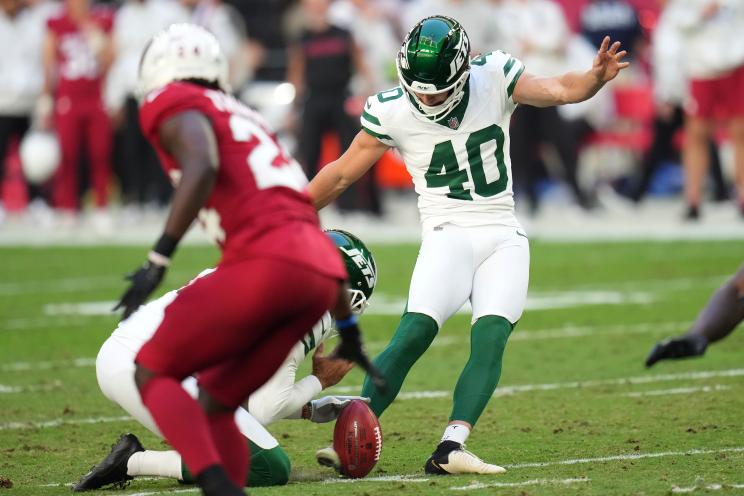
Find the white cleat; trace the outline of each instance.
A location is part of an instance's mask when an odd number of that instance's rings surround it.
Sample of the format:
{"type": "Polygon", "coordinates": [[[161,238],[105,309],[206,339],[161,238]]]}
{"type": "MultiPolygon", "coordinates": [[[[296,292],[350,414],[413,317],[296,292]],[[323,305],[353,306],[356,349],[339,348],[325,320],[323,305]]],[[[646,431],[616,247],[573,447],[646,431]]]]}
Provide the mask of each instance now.
{"type": "Polygon", "coordinates": [[[506,469],[497,465],[486,463],[477,456],[461,447],[460,449],[455,449],[445,454],[440,455],[435,452],[427,461],[424,468],[425,473],[442,475],[451,474],[475,474],[492,475],[505,473],[506,469]]]}
{"type": "Polygon", "coordinates": [[[331,445],[325,448],[321,449],[316,452],[316,459],[319,465],[333,468],[335,471],[340,473],[340,459],[338,455],[331,445]]]}

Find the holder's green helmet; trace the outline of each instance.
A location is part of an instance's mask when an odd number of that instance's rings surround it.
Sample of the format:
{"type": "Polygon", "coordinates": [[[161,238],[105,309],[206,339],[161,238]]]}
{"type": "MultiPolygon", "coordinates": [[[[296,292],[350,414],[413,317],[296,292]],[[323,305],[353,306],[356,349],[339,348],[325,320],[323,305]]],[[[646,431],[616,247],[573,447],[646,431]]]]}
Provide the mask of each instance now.
{"type": "Polygon", "coordinates": [[[371,252],[362,241],[351,233],[341,230],[334,229],[325,231],[338,248],[346,267],[349,278],[351,308],[354,313],[360,314],[368,307],[368,300],[371,296],[376,284],[377,276],[376,262],[371,252]]]}
{"type": "Polygon", "coordinates": [[[399,52],[396,62],[400,83],[408,94],[408,99],[415,111],[422,113],[429,119],[436,121],[441,119],[462,100],[470,71],[470,63],[469,59],[470,43],[466,32],[456,20],[445,16],[438,15],[423,19],[408,33],[399,52]],[[426,106],[413,92],[427,95],[450,92],[448,98],[441,104],[434,106],[426,106]]]}

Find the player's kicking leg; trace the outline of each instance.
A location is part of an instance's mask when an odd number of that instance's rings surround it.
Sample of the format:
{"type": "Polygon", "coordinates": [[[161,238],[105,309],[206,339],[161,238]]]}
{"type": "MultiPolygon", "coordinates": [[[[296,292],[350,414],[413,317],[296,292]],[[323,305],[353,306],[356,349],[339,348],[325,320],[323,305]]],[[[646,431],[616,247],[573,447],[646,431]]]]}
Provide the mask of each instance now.
{"type": "Polygon", "coordinates": [[[468,230],[468,234],[476,246],[494,246],[493,251],[477,267],[474,274],[471,301],[473,308],[470,357],[458,380],[453,397],[453,407],[449,422],[437,447],[424,465],[424,471],[429,474],[500,474],[506,471],[503,467],[485,462],[465,448],[465,442],[494,392],[500,379],[503,355],[509,335],[523,311],[527,291],[529,266],[529,247],[526,239],[512,230],[482,228],[468,230]]]}
{"type": "Polygon", "coordinates": [[[693,357],[703,355],[709,344],[720,340],[729,335],[744,319],[744,265],[739,268],[736,274],[714,293],[699,314],[687,334],[662,341],[656,344],[649,354],[646,360],[646,366],[650,367],[660,360],[693,357]]]}

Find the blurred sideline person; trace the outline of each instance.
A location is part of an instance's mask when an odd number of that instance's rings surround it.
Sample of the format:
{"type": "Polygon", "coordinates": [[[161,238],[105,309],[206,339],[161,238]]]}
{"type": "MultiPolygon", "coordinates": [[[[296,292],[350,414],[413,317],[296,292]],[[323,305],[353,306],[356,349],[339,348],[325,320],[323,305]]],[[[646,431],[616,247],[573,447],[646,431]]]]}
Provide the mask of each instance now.
{"type": "MultiPolygon", "coordinates": [[[[646,194],[654,174],[664,160],[679,160],[679,155],[674,147],[674,135],[684,126],[684,104],[687,100],[689,82],[687,80],[684,67],[685,61],[684,39],[674,20],[679,3],[672,1],[666,3],[653,33],[651,43],[651,59],[653,74],[652,78],[655,107],[655,113],[653,125],[653,139],[650,149],[645,153],[640,166],[640,177],[630,196],[633,201],[640,202],[646,194]]],[[[714,197],[716,201],[724,201],[729,197],[715,140],[708,139],[711,178],[714,186],[714,197]]]]}
{"type": "Polygon", "coordinates": [[[605,36],[609,36],[613,39],[618,41],[630,51],[629,56],[633,55],[642,39],[642,32],[637,13],[634,7],[626,0],[592,0],[582,8],[580,20],[581,33],[596,49],[600,46],[605,36]]]}
{"type": "Polygon", "coordinates": [[[129,0],[117,11],[113,27],[113,36],[117,54],[106,81],[106,105],[118,123],[115,143],[118,157],[117,171],[121,181],[122,199],[128,213],[133,214],[147,204],[160,207],[167,205],[172,189],[168,179],[160,167],[154,150],[142,134],[139,124],[139,109],[136,97],[138,64],[143,50],[154,35],[171,24],[188,21],[189,13],[175,1],[153,0],[129,0]]]}
{"type": "Polygon", "coordinates": [[[368,376],[361,395],[371,399],[370,407],[379,417],[396,397],[410,369],[433,341],[440,327],[468,300],[472,303],[471,353],[454,390],[452,412],[439,444],[424,466],[425,473],[442,474],[473,473],[490,474],[505,473],[505,468],[486,463],[464,449],[464,444],[494,392],[500,377],[504,350],[509,336],[524,310],[529,276],[529,243],[514,212],[509,144],[509,121],[517,103],[543,107],[582,101],[592,97],[629,64],[621,61],[625,54],[606,37],[589,70],[552,77],[537,77],[525,72],[523,62],[501,51],[489,52],[470,60],[467,33],[456,20],[440,15],[422,19],[407,36],[397,57],[400,86],[369,97],[362,116],[362,129],[342,157],[323,168],[310,184],[309,193],[317,209],[325,207],[376,162],[390,147],[397,147],[414,181],[422,223],[422,243],[412,277],[406,310],[390,343],[374,361],[390,385],[384,394],[374,390],[368,376]]]}
{"type": "MultiPolygon", "coordinates": [[[[351,95],[350,86],[354,73],[359,73],[368,89],[364,94],[369,94],[374,85],[372,78],[361,51],[349,31],[331,24],[329,17],[330,0],[301,0],[305,27],[299,39],[290,47],[287,78],[297,90],[296,101],[301,103],[301,121],[298,138],[298,152],[307,175],[312,178],[318,171],[323,136],[331,130],[338,135],[342,151],[348,147],[359,128],[358,122],[349,114],[347,103],[351,95]]],[[[338,199],[337,206],[343,212],[362,211],[377,215],[381,214],[379,194],[372,172],[363,178],[360,183],[338,199]]]]}
{"type": "Polygon", "coordinates": [[[91,8],[91,0],[65,0],[65,8],[61,14],[49,20],[47,33],[43,48],[43,59],[45,74],[45,98],[54,97],[53,126],[59,138],[62,155],[61,163],[54,179],[53,192],[54,207],[61,211],[66,222],[74,222],[80,209],[79,188],[79,172],[81,165],[81,152],[84,144],[91,170],[91,182],[95,202],[94,225],[105,232],[112,228],[106,209],[108,200],[112,168],[111,163],[112,129],[103,101],[103,81],[114,58],[114,51],[111,34],[113,20],[111,11],[101,8],[91,8]]]}
{"type": "MultiPolygon", "coordinates": [[[[56,6],[45,2],[29,6],[26,0],[0,0],[0,72],[3,76],[0,80],[0,184],[4,178],[4,167],[12,142],[19,143],[30,128],[37,101],[42,91],[43,83],[43,72],[41,54],[47,18],[56,10],[56,6]]],[[[44,195],[41,188],[28,183],[29,199],[41,199],[44,195]]],[[[0,223],[4,217],[4,208],[0,197],[0,223]]]]}
{"type": "Polygon", "coordinates": [[[205,28],[216,37],[228,61],[229,73],[229,83],[233,91],[239,92],[250,77],[252,73],[251,61],[249,55],[250,50],[246,26],[239,12],[231,5],[227,4],[221,0],[180,0],[180,3],[190,12],[190,22],[205,28]]]}
{"type": "Polygon", "coordinates": [[[690,82],[690,94],[686,105],[685,142],[683,149],[683,161],[685,172],[685,197],[687,204],[686,218],[693,220],[699,218],[702,195],[703,180],[709,167],[709,143],[712,138],[715,120],[720,119],[727,123],[734,152],[736,187],[740,214],[744,217],[744,97],[744,40],[741,35],[744,30],[744,3],[739,0],[672,0],[675,14],[674,20],[685,39],[685,69],[690,82]]]}
{"type": "Polygon", "coordinates": [[[695,321],[685,335],[668,339],[656,344],[646,359],[646,366],[650,367],[660,360],[685,358],[703,355],[708,345],[723,339],[736,329],[739,324],[744,320],[744,265],[742,265],[734,275],[714,293],[698,315],[695,321]]]}
{"type": "MultiPolygon", "coordinates": [[[[515,171],[515,184],[523,186],[526,190],[531,212],[535,213],[539,210],[540,200],[538,188],[542,171],[541,147],[545,144],[551,145],[557,152],[564,172],[563,179],[570,188],[578,205],[585,209],[591,209],[594,205],[578,183],[578,153],[581,134],[577,128],[564,119],[555,107],[518,106],[515,111],[511,126],[511,155],[520,166],[515,171]]],[[[567,64],[567,47],[571,34],[561,7],[551,0],[508,0],[499,5],[496,16],[498,29],[506,51],[521,59],[534,75],[542,76],[563,73],[567,64]]]]}
{"type": "Polygon", "coordinates": [[[177,293],[153,335],[137,352],[134,378],[143,402],[166,441],[178,452],[206,496],[240,496],[249,470],[250,451],[235,421],[235,410],[275,373],[292,348],[326,311],[332,310],[341,341],[335,356],[357,362],[367,370],[372,370],[362,347],[357,317],[352,313],[347,294],[347,274],[337,249],[320,228],[318,217],[307,195],[307,180],[298,163],[287,154],[258,114],[228,94],[228,62],[213,34],[194,24],[174,24],[157,35],[144,51],[139,74],[144,96],[140,113],[143,132],[156,150],[162,165],[176,184],[165,229],[141,267],[127,277],[131,282],[115,308],[124,308],[123,317],[128,318],[160,284],[178,244],[197,216],[221,248],[222,257],[214,272],[197,279],[177,293]],[[180,381],[198,373],[198,401],[187,393],[180,381]]]}
{"type": "MultiPolygon", "coordinates": [[[[323,342],[337,335],[331,314],[327,313],[294,347],[272,378],[249,397],[236,412],[236,422],[240,431],[250,444],[251,455],[247,486],[266,486],[287,484],[290,470],[289,459],[278,443],[263,427],[283,419],[306,419],[318,423],[332,422],[348,402],[361,397],[329,396],[313,400],[318,393],[338,383],[352,367],[351,363],[322,356],[323,342]],[[312,375],[296,380],[298,367],[312,351],[312,375]]],[[[174,290],[143,306],[121,323],[100,349],[96,362],[96,373],[101,390],[107,398],[121,406],[125,411],[158,437],[162,436],[140,399],[134,380],[134,358],[141,347],[153,334],[162,320],[167,307],[176,297],[179,290],[174,290]]],[[[122,484],[136,476],[158,476],[175,478],[187,482],[195,482],[176,451],[146,451],[134,434],[128,434],[120,439],[109,455],[74,486],[75,491],[91,490],[113,484],[122,484]]],[[[355,235],[342,231],[332,230],[326,232],[338,248],[348,272],[352,289],[348,293],[354,314],[360,315],[367,306],[376,282],[377,269],[372,253],[355,235]]],[[[182,385],[194,398],[197,394],[196,378],[188,377],[182,385]]],[[[197,279],[211,273],[213,268],[202,272],[197,279]]]]}

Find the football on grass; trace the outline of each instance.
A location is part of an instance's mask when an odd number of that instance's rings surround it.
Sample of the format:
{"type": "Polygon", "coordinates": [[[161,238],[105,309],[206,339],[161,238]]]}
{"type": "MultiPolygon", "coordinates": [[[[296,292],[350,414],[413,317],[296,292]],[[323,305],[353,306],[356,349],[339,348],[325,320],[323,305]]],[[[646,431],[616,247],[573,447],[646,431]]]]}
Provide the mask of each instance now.
{"type": "Polygon", "coordinates": [[[366,476],[372,469],[379,459],[382,448],[382,433],[378,419],[366,403],[360,400],[353,400],[343,410],[335,423],[333,447],[340,459],[340,469],[342,474],[351,478],[361,478],[366,476]]]}

